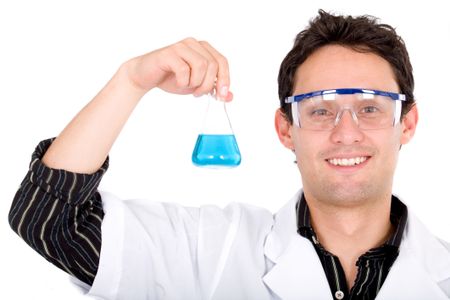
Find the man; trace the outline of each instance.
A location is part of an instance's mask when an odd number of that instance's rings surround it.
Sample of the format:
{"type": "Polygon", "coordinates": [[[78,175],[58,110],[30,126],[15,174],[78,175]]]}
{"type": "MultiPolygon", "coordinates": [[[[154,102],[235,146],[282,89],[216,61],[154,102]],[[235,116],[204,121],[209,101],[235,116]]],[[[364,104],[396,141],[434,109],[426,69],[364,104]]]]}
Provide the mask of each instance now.
{"type": "Polygon", "coordinates": [[[227,60],[210,45],[191,38],[133,59],[123,64],[107,85],[72,121],[56,139],[41,142],[34,153],[29,171],[16,195],[9,216],[10,225],[29,245],[54,264],[89,285],[89,295],[111,299],[375,299],[448,299],[450,295],[450,246],[432,236],[399,199],[392,195],[392,181],[400,147],[413,138],[418,119],[417,109],[414,104],[412,69],[404,43],[391,26],[379,24],[373,18],[336,16],[321,12],[299,36],[281,66],[279,76],[280,109],[276,111],[275,126],[281,143],[295,153],[304,188],[274,216],[266,210],[241,204],[231,204],[224,209],[206,205],[197,209],[139,200],[122,202],[111,194],[97,192],[97,187],[108,166],[107,155],[121,129],[136,105],[146,92],[156,87],[172,93],[201,95],[215,90],[218,98],[230,102],[232,98],[227,60]]]}

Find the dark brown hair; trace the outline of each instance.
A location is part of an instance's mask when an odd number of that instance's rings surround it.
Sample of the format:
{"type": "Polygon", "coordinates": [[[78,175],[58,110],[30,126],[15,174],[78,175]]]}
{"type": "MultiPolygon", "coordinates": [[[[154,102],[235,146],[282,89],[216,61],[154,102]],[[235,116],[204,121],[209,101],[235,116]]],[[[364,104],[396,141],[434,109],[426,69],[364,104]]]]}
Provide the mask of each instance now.
{"type": "Polygon", "coordinates": [[[348,16],[337,16],[319,9],[318,16],[311,20],[308,27],[297,35],[293,47],[284,59],[280,67],[278,78],[280,106],[281,110],[290,122],[292,123],[291,105],[284,103],[285,98],[292,95],[294,86],[294,79],[296,71],[301,64],[315,51],[324,46],[332,44],[348,47],[358,52],[373,53],[378,55],[384,59],[391,65],[401,92],[406,95],[406,103],[402,107],[402,117],[406,114],[415,103],[413,92],[414,88],[414,81],[412,68],[407,50],[403,41],[392,26],[385,24],[379,24],[377,18],[365,15],[356,17],[348,16]]]}

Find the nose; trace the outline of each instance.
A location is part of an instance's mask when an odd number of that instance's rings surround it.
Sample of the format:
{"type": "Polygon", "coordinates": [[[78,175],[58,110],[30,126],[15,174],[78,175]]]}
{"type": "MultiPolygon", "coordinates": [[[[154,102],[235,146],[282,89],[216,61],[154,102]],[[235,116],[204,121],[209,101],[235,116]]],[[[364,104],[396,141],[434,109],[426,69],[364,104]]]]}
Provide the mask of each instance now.
{"type": "Polygon", "coordinates": [[[337,123],[332,131],[331,135],[331,139],[333,143],[346,145],[350,145],[355,143],[359,143],[363,140],[364,136],[363,132],[361,130],[358,126],[356,117],[354,113],[350,110],[342,110],[340,117],[337,118],[337,123]]]}

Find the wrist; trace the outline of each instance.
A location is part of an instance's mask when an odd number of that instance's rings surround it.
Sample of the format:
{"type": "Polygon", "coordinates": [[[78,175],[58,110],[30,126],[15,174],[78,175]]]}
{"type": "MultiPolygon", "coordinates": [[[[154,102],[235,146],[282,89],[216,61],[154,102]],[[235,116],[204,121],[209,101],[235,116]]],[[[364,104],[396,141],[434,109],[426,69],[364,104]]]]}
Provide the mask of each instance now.
{"type": "Polygon", "coordinates": [[[118,71],[116,75],[121,84],[128,90],[130,91],[130,93],[139,97],[139,99],[153,88],[145,88],[139,85],[136,81],[134,76],[136,64],[136,58],[132,59],[127,61],[120,66],[118,71]]]}

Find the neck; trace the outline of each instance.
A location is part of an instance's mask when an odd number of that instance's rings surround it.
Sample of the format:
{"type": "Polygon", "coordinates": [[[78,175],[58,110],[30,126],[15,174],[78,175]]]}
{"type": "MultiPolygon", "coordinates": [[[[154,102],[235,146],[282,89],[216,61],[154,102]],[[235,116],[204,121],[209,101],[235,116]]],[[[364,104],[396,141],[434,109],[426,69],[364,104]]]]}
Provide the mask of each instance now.
{"type": "Polygon", "coordinates": [[[356,262],[359,257],[370,249],[380,246],[387,240],[393,229],[390,219],[391,199],[391,194],[387,195],[366,203],[349,207],[330,206],[325,202],[319,201],[305,192],[305,197],[307,201],[310,212],[312,225],[321,245],[328,251],[338,256],[346,275],[349,288],[353,285],[357,271],[356,262]]]}

